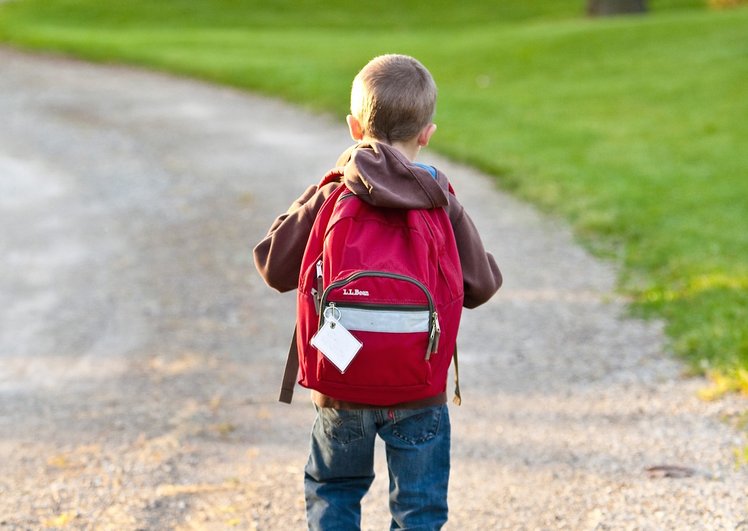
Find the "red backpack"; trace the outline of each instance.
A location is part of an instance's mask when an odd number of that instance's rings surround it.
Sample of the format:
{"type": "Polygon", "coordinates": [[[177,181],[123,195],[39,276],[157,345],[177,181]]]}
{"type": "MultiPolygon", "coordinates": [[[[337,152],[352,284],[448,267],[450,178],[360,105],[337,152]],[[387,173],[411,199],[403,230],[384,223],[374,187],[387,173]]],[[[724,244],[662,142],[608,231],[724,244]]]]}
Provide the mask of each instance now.
{"type": "MultiPolygon", "coordinates": [[[[456,339],[463,304],[463,277],[452,226],[444,208],[407,210],[371,206],[342,185],[323,204],[314,223],[303,257],[297,295],[296,349],[292,346],[280,400],[290,403],[296,374],[294,350],[298,352],[298,383],[338,400],[384,406],[428,398],[444,391],[451,359],[456,353],[456,339]]],[[[342,174],[334,172],[325,177],[320,185],[339,179],[342,174]]]]}

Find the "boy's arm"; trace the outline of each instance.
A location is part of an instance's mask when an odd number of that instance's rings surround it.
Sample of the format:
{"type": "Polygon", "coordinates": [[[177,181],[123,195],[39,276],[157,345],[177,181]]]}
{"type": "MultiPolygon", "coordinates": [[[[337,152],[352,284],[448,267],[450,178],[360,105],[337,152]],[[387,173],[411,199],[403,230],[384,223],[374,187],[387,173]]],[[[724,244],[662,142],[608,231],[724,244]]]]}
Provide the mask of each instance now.
{"type": "Polygon", "coordinates": [[[269,286],[281,292],[289,291],[297,288],[302,258],[311,229],[317,213],[323,202],[330,194],[333,187],[327,185],[319,189],[316,185],[310,187],[289,207],[288,211],[277,218],[273,223],[267,235],[254,248],[253,255],[256,268],[262,277],[269,286]]]}
{"type": "Polygon", "coordinates": [[[492,254],[486,251],[476,227],[455,196],[450,194],[449,199],[448,213],[453,227],[462,269],[465,295],[463,305],[467,308],[474,308],[488,301],[501,287],[503,280],[501,273],[492,254]]]}

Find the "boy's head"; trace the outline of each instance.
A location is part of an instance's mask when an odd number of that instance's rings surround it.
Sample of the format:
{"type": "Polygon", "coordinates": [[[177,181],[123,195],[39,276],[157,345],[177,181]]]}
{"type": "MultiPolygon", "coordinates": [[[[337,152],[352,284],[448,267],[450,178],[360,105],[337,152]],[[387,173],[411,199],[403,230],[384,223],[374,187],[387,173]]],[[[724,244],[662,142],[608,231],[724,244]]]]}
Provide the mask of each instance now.
{"type": "Polygon", "coordinates": [[[437,91],[435,83],[429,71],[417,60],[405,55],[390,54],[375,57],[358,73],[353,82],[351,97],[351,114],[360,130],[356,136],[349,117],[349,125],[354,136],[366,137],[390,144],[410,141],[418,137],[430,126],[434,127],[432,121],[435,109],[437,91]]]}

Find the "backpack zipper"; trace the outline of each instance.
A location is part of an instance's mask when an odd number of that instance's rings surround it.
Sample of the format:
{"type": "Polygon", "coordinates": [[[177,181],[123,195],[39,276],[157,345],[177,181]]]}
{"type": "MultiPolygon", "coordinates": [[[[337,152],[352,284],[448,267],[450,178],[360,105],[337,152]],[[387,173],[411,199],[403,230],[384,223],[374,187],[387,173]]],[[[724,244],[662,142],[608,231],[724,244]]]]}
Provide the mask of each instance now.
{"type": "Polygon", "coordinates": [[[366,310],[395,311],[401,311],[406,312],[411,311],[415,312],[420,311],[428,311],[429,309],[427,305],[402,305],[390,304],[392,305],[369,303],[359,303],[355,302],[349,303],[343,303],[339,302],[335,303],[337,308],[352,308],[366,310]]]}
{"type": "Polygon", "coordinates": [[[378,278],[390,278],[405,281],[416,285],[426,296],[430,313],[435,313],[435,305],[432,297],[428,289],[423,283],[418,280],[408,276],[399,274],[379,271],[359,271],[341,280],[331,283],[324,291],[322,295],[322,300],[323,306],[331,290],[336,289],[362,277],[366,276],[378,278]]]}
{"type": "Polygon", "coordinates": [[[323,289],[323,262],[321,259],[316,262],[316,288],[312,288],[311,292],[314,298],[315,309],[317,314],[319,315],[321,311],[321,300],[323,289]]]}
{"type": "MultiPolygon", "coordinates": [[[[397,280],[401,280],[416,285],[426,296],[428,303],[428,309],[430,317],[429,330],[429,338],[425,360],[429,360],[432,354],[437,354],[439,337],[441,332],[438,320],[438,316],[433,299],[428,289],[423,283],[418,280],[408,276],[399,274],[379,271],[360,271],[345,278],[330,284],[322,293],[320,300],[320,308],[326,306],[326,302],[331,290],[339,288],[359,278],[367,276],[381,278],[391,278],[397,280]]],[[[320,327],[323,323],[323,313],[320,311],[320,327]]],[[[321,259],[318,263],[318,272],[321,270],[321,259]]]]}

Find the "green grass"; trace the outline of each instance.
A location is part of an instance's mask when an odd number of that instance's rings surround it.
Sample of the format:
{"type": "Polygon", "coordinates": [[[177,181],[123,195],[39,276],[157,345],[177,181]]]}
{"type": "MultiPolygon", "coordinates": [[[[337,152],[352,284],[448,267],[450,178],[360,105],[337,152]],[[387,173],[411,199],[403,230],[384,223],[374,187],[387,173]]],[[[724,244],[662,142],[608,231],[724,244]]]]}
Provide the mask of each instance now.
{"type": "Polygon", "coordinates": [[[26,0],[0,5],[0,40],[29,48],[55,50],[101,61],[123,61],[169,70],[274,95],[344,117],[351,79],[366,61],[379,53],[400,52],[417,56],[430,68],[440,88],[435,149],[495,174],[500,186],[570,220],[581,241],[622,266],[621,289],[632,298],[635,311],[665,318],[673,349],[686,358],[695,371],[714,370],[739,380],[748,368],[748,148],[748,10],[707,11],[700,0],[652,0],[649,15],[599,20],[584,19],[583,0],[430,2],[386,0],[371,12],[343,0],[299,2],[193,0],[106,2],[87,0],[26,0]]]}

